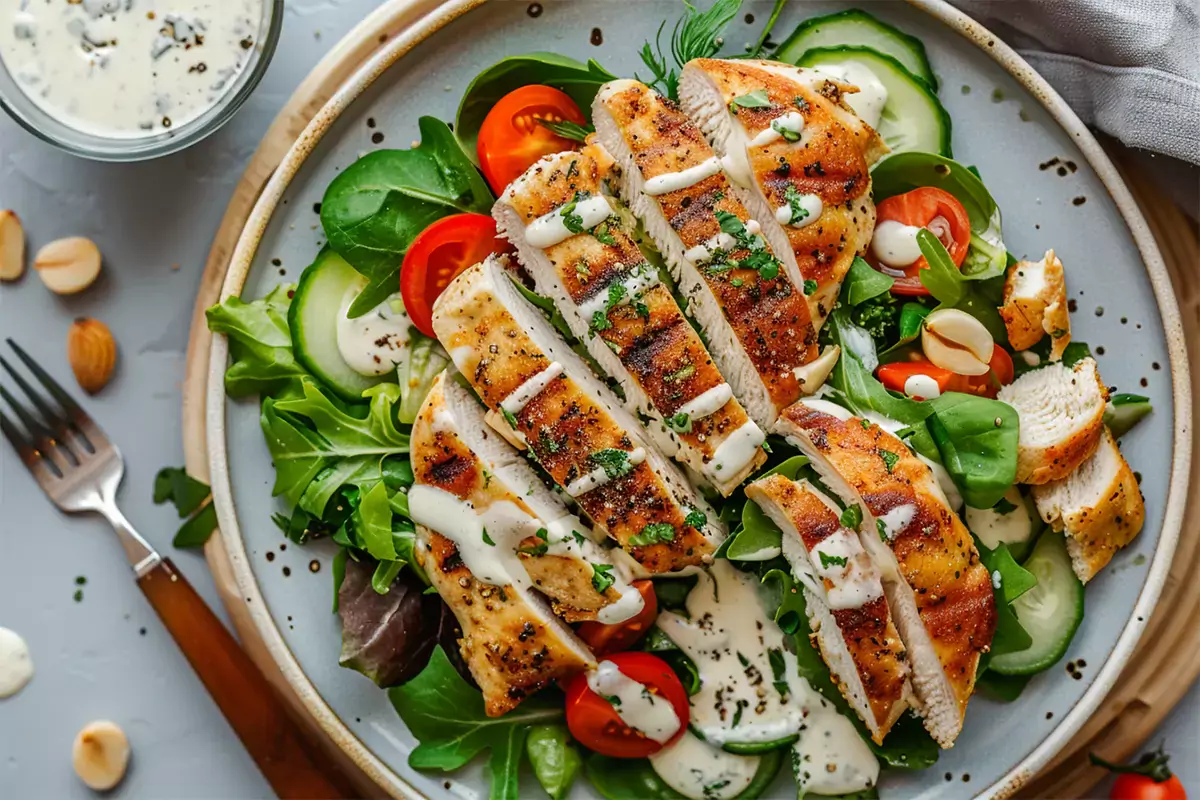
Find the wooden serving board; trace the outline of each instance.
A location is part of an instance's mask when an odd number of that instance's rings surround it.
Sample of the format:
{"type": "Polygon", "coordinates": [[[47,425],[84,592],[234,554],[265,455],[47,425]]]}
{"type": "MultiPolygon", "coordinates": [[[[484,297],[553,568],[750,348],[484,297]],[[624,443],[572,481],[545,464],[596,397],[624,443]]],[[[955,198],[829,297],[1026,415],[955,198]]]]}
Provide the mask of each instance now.
{"type": "MultiPolygon", "coordinates": [[[[1019,793],[1021,797],[1054,798],[1083,797],[1106,773],[1090,765],[1086,755],[1091,750],[1109,759],[1123,760],[1135,755],[1200,673],[1200,631],[1193,622],[1200,613],[1200,582],[1191,577],[1200,572],[1200,537],[1185,528],[1155,615],[1128,665],[1103,704],[1056,759],[1019,793]]],[[[209,482],[204,403],[211,339],[203,312],[218,300],[235,245],[260,193],[298,136],[334,93],[382,43],[412,23],[412,9],[408,3],[386,3],[349,33],[302,82],[271,125],[237,185],[210,249],[193,313],[183,395],[183,439],[187,469],[194,477],[209,482]]],[[[1143,209],[1170,272],[1181,310],[1191,356],[1200,358],[1200,244],[1195,226],[1136,170],[1126,168],[1123,175],[1143,209]]],[[[382,795],[380,789],[317,729],[270,655],[239,593],[225,548],[215,535],[204,551],[225,607],[244,646],[311,731],[367,796],[382,795]]],[[[1200,510],[1200,480],[1194,479],[1189,488],[1187,517],[1200,510]]],[[[1108,148],[1115,161],[1127,163],[1119,144],[1108,148]]],[[[1193,394],[1200,394],[1200,370],[1193,371],[1193,394]]]]}

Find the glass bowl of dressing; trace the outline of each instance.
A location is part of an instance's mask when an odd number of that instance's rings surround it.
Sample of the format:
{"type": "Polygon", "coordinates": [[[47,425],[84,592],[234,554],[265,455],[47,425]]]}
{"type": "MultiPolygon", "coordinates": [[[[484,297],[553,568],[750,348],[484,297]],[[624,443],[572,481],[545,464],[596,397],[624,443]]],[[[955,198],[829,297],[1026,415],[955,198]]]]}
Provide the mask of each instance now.
{"type": "Polygon", "coordinates": [[[95,160],[123,162],[154,158],[186,148],[217,130],[239,109],[262,78],[274,52],[282,25],[284,0],[9,0],[0,3],[0,107],[36,136],[74,154],[95,160]]]}

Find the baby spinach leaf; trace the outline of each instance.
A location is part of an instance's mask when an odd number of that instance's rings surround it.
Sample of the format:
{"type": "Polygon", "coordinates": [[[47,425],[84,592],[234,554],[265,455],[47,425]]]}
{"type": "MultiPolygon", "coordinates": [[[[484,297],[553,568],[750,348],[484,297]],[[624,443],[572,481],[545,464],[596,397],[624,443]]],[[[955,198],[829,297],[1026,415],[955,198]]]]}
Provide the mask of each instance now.
{"type": "Polygon", "coordinates": [[[411,243],[429,224],[447,215],[468,212],[488,214],[494,197],[446,124],[430,116],[419,119],[421,144],[409,150],[379,150],[366,154],[338,175],[328,186],[321,203],[321,222],[330,247],[371,281],[348,310],[351,317],[362,316],[395,291],[402,260],[411,243]]]}
{"type": "Polygon", "coordinates": [[[862,362],[838,339],[839,321],[846,312],[844,307],[840,306],[831,313],[831,329],[834,333],[835,343],[843,344],[843,354],[831,373],[828,384],[840,393],[853,411],[858,414],[873,412],[911,426],[922,422],[933,412],[929,402],[917,401],[892,394],[864,367],[862,362]]]}
{"type": "Polygon", "coordinates": [[[561,800],[566,797],[582,765],[582,759],[578,749],[571,739],[565,725],[559,724],[539,724],[531,727],[526,743],[526,752],[535,775],[543,788],[553,800],[561,800]]]}
{"type": "Polygon", "coordinates": [[[228,336],[231,363],[225,374],[225,388],[228,396],[238,398],[256,394],[278,395],[295,380],[308,374],[293,356],[292,339],[287,320],[294,284],[280,285],[262,299],[247,304],[235,295],[206,310],[206,319],[210,331],[228,336]]]}
{"type": "Polygon", "coordinates": [[[844,280],[841,295],[844,302],[851,306],[856,306],[865,301],[884,294],[890,291],[894,283],[894,279],[872,268],[863,258],[855,256],[844,280]]]}
{"type": "Polygon", "coordinates": [[[477,137],[484,119],[502,97],[515,89],[528,85],[546,85],[562,90],[573,99],[585,115],[589,115],[592,102],[600,86],[618,77],[605,70],[596,60],[590,60],[585,64],[569,57],[547,52],[533,52],[525,54],[509,56],[486,69],[474,78],[464,94],[456,115],[455,130],[463,148],[472,161],[477,161],[477,137]]]}
{"type": "Polygon", "coordinates": [[[1000,674],[990,670],[986,670],[977,678],[976,687],[990,696],[1007,703],[1015,701],[1023,692],[1026,686],[1033,676],[1027,675],[1010,676],[1000,674]]]}
{"type": "Polygon", "coordinates": [[[1019,422],[1016,410],[1001,401],[953,392],[949,392],[930,402],[934,412],[924,421],[940,455],[940,459],[969,506],[980,509],[993,507],[1013,485],[1016,480],[1019,422]]]}
{"type": "Polygon", "coordinates": [[[438,644],[425,668],[413,680],[389,690],[389,698],[405,725],[419,743],[409,756],[409,765],[416,769],[457,770],[483,751],[490,751],[488,762],[492,800],[518,800],[518,770],[531,725],[560,722],[563,716],[563,705],[537,697],[530,698],[502,717],[492,718],[485,713],[483,697],[458,674],[442,647],[438,644]]]}
{"type": "Polygon", "coordinates": [[[1025,586],[1021,593],[1036,585],[1036,579],[1031,573],[1016,565],[1004,545],[1005,552],[1001,554],[999,546],[995,551],[990,550],[975,537],[975,543],[981,562],[992,577],[997,621],[989,652],[984,657],[988,660],[996,656],[1028,649],[1033,643],[1032,637],[1023,627],[1005,597],[1005,583],[1010,582],[1018,587],[1025,586]],[[995,573],[999,573],[999,587],[996,586],[995,573]]]}
{"type": "Polygon", "coordinates": [[[189,476],[184,468],[168,468],[160,469],[155,478],[153,500],[156,505],[170,501],[175,506],[180,518],[188,518],[177,531],[173,539],[173,546],[180,548],[203,546],[217,526],[215,507],[209,501],[211,492],[208,485],[189,476]]]}
{"type": "Polygon", "coordinates": [[[976,546],[980,553],[981,559],[992,575],[993,588],[997,590],[996,602],[1011,603],[1038,584],[1034,574],[1020,566],[1013,557],[1006,543],[1001,542],[995,549],[990,550],[976,538],[976,546]]]}
{"type": "Polygon", "coordinates": [[[965,280],[986,280],[1003,274],[1008,259],[1002,239],[1000,210],[975,171],[953,160],[933,153],[911,151],[893,155],[878,164],[872,171],[873,192],[877,202],[919,187],[932,186],[946,191],[955,196],[967,212],[972,230],[971,243],[961,271],[965,280]]]}

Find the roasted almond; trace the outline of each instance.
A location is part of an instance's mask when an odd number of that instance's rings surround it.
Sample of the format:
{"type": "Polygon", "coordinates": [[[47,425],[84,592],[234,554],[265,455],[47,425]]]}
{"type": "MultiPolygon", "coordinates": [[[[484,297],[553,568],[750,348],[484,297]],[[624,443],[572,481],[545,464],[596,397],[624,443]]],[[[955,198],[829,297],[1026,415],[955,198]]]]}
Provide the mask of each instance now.
{"type": "Polygon", "coordinates": [[[12,281],[18,279],[25,272],[25,247],[23,227],[17,214],[10,210],[0,210],[0,281],[12,281]]]}
{"type": "Polygon", "coordinates": [[[75,294],[87,288],[97,279],[101,269],[101,254],[94,242],[84,237],[69,237],[54,241],[41,248],[35,257],[34,266],[45,285],[57,294],[75,294]]]}
{"type": "Polygon", "coordinates": [[[81,388],[91,394],[98,392],[109,382],[115,368],[117,357],[117,346],[110,330],[103,322],[90,318],[78,318],[71,326],[68,332],[67,345],[69,363],[81,388]]]}

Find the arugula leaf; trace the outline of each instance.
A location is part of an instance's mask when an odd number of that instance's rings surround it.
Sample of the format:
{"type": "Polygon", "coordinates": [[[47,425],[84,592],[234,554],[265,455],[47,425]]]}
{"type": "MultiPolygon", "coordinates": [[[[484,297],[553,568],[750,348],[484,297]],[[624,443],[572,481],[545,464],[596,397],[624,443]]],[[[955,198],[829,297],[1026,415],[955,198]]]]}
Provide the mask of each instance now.
{"type": "Polygon", "coordinates": [[[579,751],[569,736],[565,725],[559,724],[540,724],[531,726],[526,744],[526,752],[536,777],[543,788],[553,800],[561,800],[566,797],[582,765],[582,760],[579,751]]]}
{"type": "Polygon", "coordinates": [[[982,509],[992,508],[1015,483],[1017,467],[1019,420],[1016,410],[1001,401],[954,392],[948,392],[930,402],[933,412],[924,422],[940,454],[940,459],[969,506],[982,509]]]}
{"type": "Polygon", "coordinates": [[[502,97],[515,89],[528,85],[546,85],[562,90],[571,97],[585,114],[589,111],[597,91],[601,85],[617,78],[594,60],[584,63],[562,55],[546,52],[532,52],[524,54],[508,56],[484,70],[472,80],[463,96],[456,114],[455,129],[459,140],[470,159],[476,161],[478,133],[485,117],[502,97]]]}
{"type": "Polygon", "coordinates": [[[248,303],[233,295],[206,310],[206,320],[210,331],[228,336],[231,363],[225,374],[225,390],[230,397],[238,398],[256,394],[279,395],[307,372],[294,358],[291,335],[287,320],[294,284],[278,286],[262,299],[248,303]]]}
{"type": "Polygon", "coordinates": [[[428,115],[418,121],[421,143],[411,150],[376,150],[360,158],[335,177],[326,190],[321,203],[320,219],[330,247],[371,281],[347,311],[353,318],[368,312],[394,292],[403,257],[416,236],[437,220],[454,213],[489,213],[494,197],[446,124],[428,115]]]}
{"type": "Polygon", "coordinates": [[[491,751],[488,762],[491,784],[491,800],[518,800],[518,770],[531,725],[560,722],[564,713],[561,704],[538,697],[530,698],[500,718],[487,717],[481,693],[467,684],[454,668],[442,647],[438,644],[424,670],[411,681],[388,691],[389,698],[405,725],[419,743],[409,756],[409,765],[416,769],[457,770],[483,751],[491,751]]]}
{"type": "Polygon", "coordinates": [[[557,121],[541,118],[537,118],[537,123],[541,125],[559,137],[584,144],[588,136],[596,130],[590,125],[584,126],[567,120],[557,121]]]}
{"type": "Polygon", "coordinates": [[[162,504],[169,501],[175,505],[180,518],[189,518],[180,526],[171,543],[178,548],[198,547],[204,545],[217,526],[215,508],[210,501],[210,486],[189,476],[184,468],[167,468],[160,469],[155,478],[153,497],[154,504],[162,504]]]}
{"type": "Polygon", "coordinates": [[[640,533],[630,537],[627,544],[635,546],[645,546],[660,543],[666,543],[674,540],[676,533],[674,526],[668,523],[652,523],[643,527],[640,533]]]}

